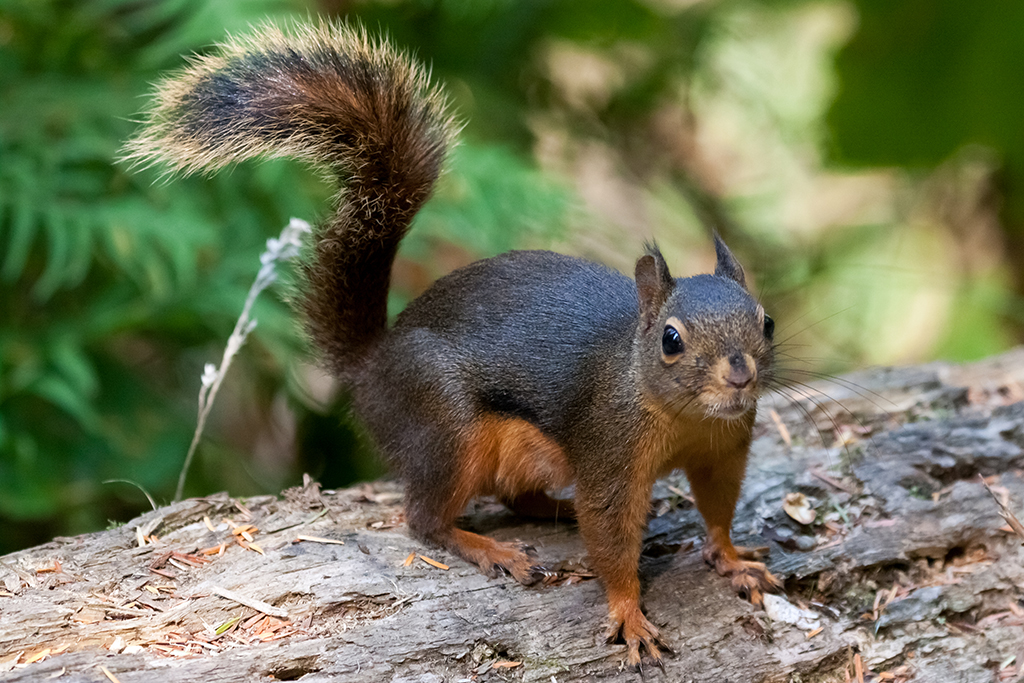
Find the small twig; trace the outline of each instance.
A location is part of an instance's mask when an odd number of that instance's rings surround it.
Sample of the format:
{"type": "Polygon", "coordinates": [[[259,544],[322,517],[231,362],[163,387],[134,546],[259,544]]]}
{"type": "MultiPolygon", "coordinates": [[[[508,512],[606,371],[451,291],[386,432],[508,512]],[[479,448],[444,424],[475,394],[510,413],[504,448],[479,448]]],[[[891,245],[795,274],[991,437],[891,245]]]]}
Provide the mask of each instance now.
{"type": "Polygon", "coordinates": [[[770,409],[769,414],[782,440],[787,447],[792,447],[792,438],[788,428],[785,424],[776,410],[770,409]]]}
{"type": "Polygon", "coordinates": [[[999,507],[999,513],[1024,544],[1024,526],[1004,502],[1000,499],[989,485],[980,473],[979,478],[994,500],[999,507]]]}
{"type": "Polygon", "coordinates": [[[210,363],[205,366],[201,381],[197,426],[179,477],[174,502],[181,501],[186,477],[215,398],[232,360],[256,325],[256,321],[250,319],[250,312],[257,296],[277,279],[275,268],[277,262],[287,260],[297,255],[301,246],[302,235],[311,232],[310,224],[299,219],[292,218],[288,226],[284,228],[278,238],[272,238],[267,241],[267,249],[260,257],[262,266],[248,294],[241,314],[227,342],[219,368],[210,363]]]}
{"type": "Polygon", "coordinates": [[[447,571],[451,568],[450,567],[438,561],[423,555],[419,553],[418,557],[423,561],[429,565],[442,570],[447,571]]]}
{"type": "Polygon", "coordinates": [[[260,600],[246,597],[228,589],[214,586],[210,589],[212,593],[246,606],[265,614],[282,619],[287,619],[288,615],[285,610],[273,606],[260,600]]]}
{"type": "Polygon", "coordinates": [[[332,544],[343,545],[345,544],[343,540],[332,539],[321,537],[300,534],[296,536],[297,540],[325,544],[332,544]]]}
{"type": "Polygon", "coordinates": [[[856,490],[852,487],[817,469],[810,469],[809,473],[816,478],[840,491],[848,493],[852,495],[856,494],[856,490]]]}
{"type": "Polygon", "coordinates": [[[280,527],[279,527],[265,531],[269,535],[297,527],[308,525],[320,518],[328,514],[329,510],[325,508],[322,510],[303,520],[280,527]]]}
{"type": "Polygon", "coordinates": [[[113,683],[120,683],[119,679],[104,666],[100,666],[99,668],[106,677],[113,683]]]}

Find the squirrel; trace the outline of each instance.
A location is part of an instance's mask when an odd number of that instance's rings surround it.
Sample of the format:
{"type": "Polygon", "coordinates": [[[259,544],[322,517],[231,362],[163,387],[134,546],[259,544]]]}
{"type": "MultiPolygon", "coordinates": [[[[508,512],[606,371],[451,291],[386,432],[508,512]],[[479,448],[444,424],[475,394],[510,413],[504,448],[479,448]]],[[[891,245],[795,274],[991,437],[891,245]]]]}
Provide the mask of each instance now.
{"type": "Polygon", "coordinates": [[[772,379],[774,322],[747,290],[743,269],[717,233],[715,273],[674,279],[659,249],[650,244],[635,264],[635,280],[594,262],[545,251],[514,251],[471,264],[438,280],[388,325],[386,307],[391,270],[398,245],[431,192],[458,129],[442,93],[422,67],[386,41],[371,39],[364,29],[329,22],[285,30],[267,25],[248,37],[234,38],[163,82],[137,136],[127,143],[126,159],[139,163],[163,162],[178,172],[210,171],[250,157],[289,156],[310,162],[336,175],[340,187],[333,213],[317,228],[299,303],[308,332],[329,370],[351,391],[353,407],[378,449],[404,482],[406,522],[414,537],[445,548],[494,577],[503,571],[527,586],[545,575],[532,546],[502,542],[458,528],[455,523],[473,497],[493,494],[515,511],[545,516],[558,506],[545,492],[575,484],[574,513],[593,568],[605,585],[610,617],[609,640],[623,638],[630,664],[641,665],[641,647],[659,664],[665,646],[642,610],[638,567],[654,479],[676,468],[683,468],[708,531],[702,557],[754,603],[782,586],[752,551],[732,545],[730,527],[745,471],[759,391],[772,379]]]}

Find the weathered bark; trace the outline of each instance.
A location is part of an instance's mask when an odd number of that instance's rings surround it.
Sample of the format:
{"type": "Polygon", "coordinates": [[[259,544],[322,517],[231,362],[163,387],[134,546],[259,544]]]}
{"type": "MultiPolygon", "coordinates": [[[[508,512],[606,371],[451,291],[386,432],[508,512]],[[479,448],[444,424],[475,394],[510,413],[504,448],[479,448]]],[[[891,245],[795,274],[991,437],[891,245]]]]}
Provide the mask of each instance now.
{"type": "MultiPolygon", "coordinates": [[[[462,561],[408,539],[401,523],[400,492],[392,483],[380,483],[356,489],[319,492],[314,484],[275,496],[236,501],[223,494],[164,507],[113,530],[65,539],[0,558],[0,681],[109,680],[103,668],[120,681],[196,682],[277,679],[398,682],[639,680],[622,666],[623,646],[604,642],[605,604],[600,582],[588,579],[584,547],[572,523],[526,523],[491,501],[477,502],[466,523],[499,538],[529,540],[558,575],[551,585],[524,589],[507,578],[488,579],[462,561]],[[282,619],[251,620],[259,612],[218,594],[224,589],[264,603],[282,619]],[[226,521],[256,527],[248,532],[263,553],[244,548],[226,521]],[[342,540],[344,545],[297,539],[299,535],[342,540]],[[223,542],[222,555],[196,555],[223,542]],[[424,562],[419,555],[450,565],[447,571],[424,562]],[[214,631],[242,617],[227,634],[214,631]],[[140,547],[139,538],[152,535],[159,539],[140,547]]],[[[809,611],[787,624],[776,603],[768,613],[741,600],[700,561],[700,519],[683,494],[685,480],[676,476],[657,484],[642,568],[645,608],[674,652],[662,672],[648,666],[647,679],[677,681],[844,681],[859,659],[868,681],[887,671],[900,680],[969,683],[1016,679],[1024,664],[1024,557],[1019,539],[1003,530],[998,506],[979,480],[981,474],[1019,512],[1024,496],[1024,402],[1024,351],[1017,351],[964,368],[941,364],[870,372],[763,402],[760,432],[734,527],[738,542],[771,547],[769,567],[787,580],[787,599],[809,611]],[[803,526],[783,513],[782,500],[790,492],[804,493],[818,511],[813,526],[803,526]],[[786,445],[772,410],[793,436],[786,445]]]]}

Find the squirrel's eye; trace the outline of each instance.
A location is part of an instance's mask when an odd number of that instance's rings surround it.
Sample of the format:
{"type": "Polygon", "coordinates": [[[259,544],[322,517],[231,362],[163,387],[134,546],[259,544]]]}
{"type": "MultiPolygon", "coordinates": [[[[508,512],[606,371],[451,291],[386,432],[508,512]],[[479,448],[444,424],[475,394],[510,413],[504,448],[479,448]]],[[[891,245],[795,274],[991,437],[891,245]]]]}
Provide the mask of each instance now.
{"type": "Polygon", "coordinates": [[[764,335],[767,340],[771,341],[773,337],[775,325],[774,320],[769,316],[765,313],[764,320],[764,335]]]}
{"type": "Polygon", "coordinates": [[[673,326],[666,326],[663,333],[662,342],[662,348],[665,355],[674,355],[682,353],[684,349],[684,345],[679,333],[673,326]]]}

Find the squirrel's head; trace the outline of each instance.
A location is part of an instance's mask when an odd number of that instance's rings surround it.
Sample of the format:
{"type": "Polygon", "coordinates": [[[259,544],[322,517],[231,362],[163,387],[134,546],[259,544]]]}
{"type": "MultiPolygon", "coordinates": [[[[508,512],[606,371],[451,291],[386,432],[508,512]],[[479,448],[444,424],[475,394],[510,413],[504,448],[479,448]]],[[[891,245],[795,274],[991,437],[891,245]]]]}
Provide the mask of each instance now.
{"type": "Polygon", "coordinates": [[[652,245],[638,261],[635,272],[640,308],[640,318],[636,337],[640,378],[646,393],[661,409],[671,414],[686,414],[730,420],[750,415],[772,367],[774,322],[746,289],[743,269],[722,240],[715,234],[717,261],[715,273],[673,280],[661,253],[652,245]]]}

